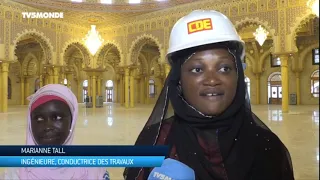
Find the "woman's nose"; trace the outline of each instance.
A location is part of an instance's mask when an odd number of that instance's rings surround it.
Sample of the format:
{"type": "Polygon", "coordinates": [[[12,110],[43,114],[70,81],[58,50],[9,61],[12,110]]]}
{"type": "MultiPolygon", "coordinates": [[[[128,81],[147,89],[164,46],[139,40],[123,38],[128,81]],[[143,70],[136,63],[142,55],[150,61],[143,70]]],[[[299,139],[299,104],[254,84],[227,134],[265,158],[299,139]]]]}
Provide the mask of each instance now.
{"type": "Polygon", "coordinates": [[[47,130],[51,130],[52,129],[54,125],[53,118],[49,117],[47,117],[46,120],[46,128],[47,130]]]}
{"type": "Polygon", "coordinates": [[[217,73],[210,71],[205,73],[205,78],[203,82],[204,85],[207,86],[215,86],[221,84],[221,80],[219,79],[219,75],[217,73]]]}

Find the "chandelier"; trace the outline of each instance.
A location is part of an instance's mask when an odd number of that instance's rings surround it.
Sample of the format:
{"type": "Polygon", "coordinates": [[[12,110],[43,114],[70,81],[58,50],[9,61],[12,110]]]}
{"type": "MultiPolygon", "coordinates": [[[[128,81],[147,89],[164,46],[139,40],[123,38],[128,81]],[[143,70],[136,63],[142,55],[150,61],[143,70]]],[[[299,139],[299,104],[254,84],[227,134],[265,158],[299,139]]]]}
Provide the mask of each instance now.
{"type": "Polygon", "coordinates": [[[92,55],[96,55],[95,54],[102,45],[104,41],[101,37],[98,31],[96,31],[96,27],[95,25],[91,25],[91,29],[90,30],[83,40],[86,46],[89,50],[92,55]]]}
{"type": "Polygon", "coordinates": [[[307,5],[310,9],[311,7],[312,12],[318,17],[319,17],[319,0],[308,0],[307,5]]]}
{"type": "Polygon", "coordinates": [[[255,37],[255,38],[259,44],[261,47],[265,41],[266,40],[269,33],[269,32],[260,25],[259,26],[253,34],[255,37]]]}

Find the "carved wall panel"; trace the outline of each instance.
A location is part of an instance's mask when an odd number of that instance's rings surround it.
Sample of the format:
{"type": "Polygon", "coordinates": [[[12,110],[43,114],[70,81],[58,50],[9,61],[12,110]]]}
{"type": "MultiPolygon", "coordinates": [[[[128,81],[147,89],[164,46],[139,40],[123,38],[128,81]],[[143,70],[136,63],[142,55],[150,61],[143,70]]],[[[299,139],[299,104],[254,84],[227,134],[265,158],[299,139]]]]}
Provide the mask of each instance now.
{"type": "Polygon", "coordinates": [[[105,43],[102,47],[97,53],[97,57],[96,64],[97,62],[97,67],[102,68],[106,68],[106,64],[110,64],[114,68],[118,66],[121,60],[121,49],[118,48],[120,48],[119,45],[115,45],[114,43],[110,42],[109,43],[105,43]],[[107,55],[111,55],[113,57],[107,57],[107,55]]]}
{"type": "Polygon", "coordinates": [[[11,63],[9,66],[9,72],[15,73],[14,74],[15,76],[20,77],[21,73],[21,66],[20,62],[14,62],[16,63],[11,63]]]}
{"type": "MultiPolygon", "coordinates": [[[[118,43],[123,51],[123,56],[127,57],[125,54],[129,53],[132,43],[135,39],[143,34],[149,34],[157,38],[161,47],[165,52],[168,47],[168,42],[170,31],[174,23],[181,17],[196,9],[213,9],[221,12],[230,17],[233,23],[239,27],[239,22],[243,22],[247,19],[253,23],[259,23],[268,29],[271,33],[273,37],[277,36],[278,40],[276,46],[283,50],[291,49],[291,47],[288,48],[288,39],[285,35],[289,35],[294,39],[296,35],[295,30],[299,28],[299,24],[310,17],[305,14],[310,14],[310,10],[306,6],[306,0],[242,0],[238,1],[230,0],[203,0],[170,8],[141,15],[129,17],[111,26],[104,27],[102,26],[97,29],[103,36],[105,40],[113,40],[118,43]]],[[[34,29],[39,32],[43,32],[44,36],[49,39],[52,46],[52,51],[59,54],[63,52],[63,45],[71,39],[80,38],[84,37],[89,28],[78,26],[69,20],[31,19],[22,18],[21,11],[39,11],[32,7],[5,0],[0,3],[0,25],[10,26],[10,28],[4,27],[0,27],[0,43],[4,43],[6,35],[9,35],[10,39],[9,43],[13,45],[16,38],[17,34],[22,32],[26,29],[34,29]],[[5,23],[4,19],[8,20],[5,23]]],[[[10,57],[8,48],[5,48],[6,57],[10,57]]],[[[57,60],[59,61],[60,56],[57,56],[57,60]]]]}
{"type": "Polygon", "coordinates": [[[0,44],[4,43],[4,20],[0,19],[0,44]]]}

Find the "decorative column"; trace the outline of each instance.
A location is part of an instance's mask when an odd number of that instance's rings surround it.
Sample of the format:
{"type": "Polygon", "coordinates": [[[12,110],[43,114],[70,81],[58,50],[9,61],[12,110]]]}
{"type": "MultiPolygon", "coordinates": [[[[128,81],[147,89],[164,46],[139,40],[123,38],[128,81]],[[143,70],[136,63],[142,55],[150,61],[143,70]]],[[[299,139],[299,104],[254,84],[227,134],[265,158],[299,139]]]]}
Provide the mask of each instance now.
{"type": "Polygon", "coordinates": [[[92,82],[91,78],[93,77],[89,76],[88,77],[88,81],[87,94],[89,97],[92,96],[92,82]]]}
{"type": "Polygon", "coordinates": [[[25,88],[24,92],[25,90],[24,96],[24,100],[25,98],[24,102],[26,106],[29,102],[27,102],[26,98],[27,100],[27,98],[30,94],[30,87],[29,78],[27,77],[25,77],[25,88]]]}
{"type": "Polygon", "coordinates": [[[149,84],[149,81],[150,77],[148,76],[146,77],[145,78],[145,85],[144,83],[145,92],[144,97],[145,95],[145,104],[149,104],[150,100],[149,84]]]}
{"type": "Polygon", "coordinates": [[[124,76],[122,73],[120,77],[119,92],[119,97],[121,105],[124,105],[124,93],[125,95],[124,90],[124,76]]]}
{"type": "Polygon", "coordinates": [[[54,78],[53,71],[52,69],[49,75],[49,84],[54,84],[54,78]]]}
{"type": "Polygon", "coordinates": [[[49,83],[49,75],[47,73],[44,77],[44,85],[50,84],[49,83]]]}
{"type": "Polygon", "coordinates": [[[77,93],[78,97],[77,95],[78,103],[83,103],[83,99],[82,95],[83,89],[83,85],[82,80],[78,79],[77,82],[77,88],[78,92],[77,93]]]}
{"type": "Polygon", "coordinates": [[[39,78],[39,86],[40,88],[44,86],[43,81],[43,75],[40,75],[39,78]]]}
{"type": "MultiPolygon", "coordinates": [[[[125,87],[124,86],[125,93],[125,107],[128,108],[129,108],[129,75],[130,71],[127,67],[125,70],[125,77],[124,79],[125,83],[124,81],[125,87]]],[[[130,90],[131,92],[131,89],[130,90]]]]}
{"type": "Polygon", "coordinates": [[[96,91],[97,93],[96,88],[96,77],[94,74],[92,77],[92,100],[93,108],[96,108],[96,91]]]}
{"type": "Polygon", "coordinates": [[[256,103],[257,105],[260,104],[260,74],[258,73],[255,74],[256,82],[256,103]]]}
{"type": "Polygon", "coordinates": [[[301,103],[300,99],[301,100],[300,82],[300,72],[295,72],[296,80],[296,91],[297,105],[300,105],[301,103]]]}
{"type": "Polygon", "coordinates": [[[25,105],[25,80],[24,76],[21,76],[20,79],[20,86],[21,90],[20,88],[21,92],[21,105],[25,105]]]}
{"type": "Polygon", "coordinates": [[[71,72],[66,72],[67,86],[70,90],[71,88],[72,73],[71,72]]]}
{"type": "Polygon", "coordinates": [[[141,104],[145,104],[145,95],[146,97],[145,92],[145,88],[146,90],[145,85],[145,77],[142,75],[140,79],[140,102],[141,104]]]}
{"type": "Polygon", "coordinates": [[[282,54],[278,57],[280,57],[281,63],[281,73],[282,91],[282,111],[283,113],[287,113],[289,109],[289,90],[288,72],[288,63],[289,55],[287,54],[282,54]]]}
{"type": "Polygon", "coordinates": [[[53,67],[53,83],[55,84],[59,84],[59,67],[53,67]]]}
{"type": "Polygon", "coordinates": [[[2,92],[2,97],[1,97],[2,99],[1,104],[2,102],[2,107],[1,112],[7,112],[8,110],[8,77],[9,63],[5,62],[2,62],[1,65],[1,76],[0,74],[2,81],[1,79],[2,86],[1,84],[2,88],[1,86],[2,92]]]}
{"type": "Polygon", "coordinates": [[[113,89],[114,96],[113,94],[114,98],[114,103],[118,103],[118,75],[116,75],[116,79],[115,77],[113,83],[114,81],[114,88],[113,86],[114,90],[113,89]]]}
{"type": "Polygon", "coordinates": [[[122,89],[121,91],[122,86],[121,85],[122,79],[122,75],[120,74],[118,74],[118,78],[117,93],[117,100],[118,98],[117,102],[121,104],[120,105],[122,104],[121,95],[122,89]]]}
{"type": "Polygon", "coordinates": [[[130,107],[133,108],[134,106],[135,92],[135,88],[134,83],[135,85],[134,73],[134,69],[131,69],[130,78],[130,107]]]}
{"type": "Polygon", "coordinates": [[[53,72],[53,68],[51,67],[47,67],[48,73],[48,84],[54,84],[53,72]]]}
{"type": "Polygon", "coordinates": [[[101,81],[102,81],[100,77],[98,77],[97,80],[98,92],[97,90],[98,95],[97,93],[98,96],[102,96],[101,91],[101,81]]]}
{"type": "Polygon", "coordinates": [[[140,101],[140,94],[141,96],[140,91],[140,86],[141,88],[140,83],[140,76],[138,76],[135,80],[135,84],[137,85],[136,89],[135,98],[136,103],[140,103],[138,102],[142,103],[140,101]]]}

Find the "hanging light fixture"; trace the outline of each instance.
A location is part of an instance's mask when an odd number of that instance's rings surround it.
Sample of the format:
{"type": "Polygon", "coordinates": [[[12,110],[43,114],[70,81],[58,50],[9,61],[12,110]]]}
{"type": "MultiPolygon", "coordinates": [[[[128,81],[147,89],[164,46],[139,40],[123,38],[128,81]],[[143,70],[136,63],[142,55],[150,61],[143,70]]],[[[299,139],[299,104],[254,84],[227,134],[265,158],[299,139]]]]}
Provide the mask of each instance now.
{"type": "Polygon", "coordinates": [[[86,36],[83,40],[86,46],[89,50],[92,55],[96,55],[95,54],[103,43],[104,41],[101,37],[98,31],[96,31],[96,27],[95,25],[91,25],[91,29],[90,30],[86,36]]]}
{"type": "Polygon", "coordinates": [[[308,0],[307,5],[310,9],[311,7],[312,12],[318,17],[319,17],[319,0],[308,0]]]}
{"type": "Polygon", "coordinates": [[[255,38],[259,44],[261,47],[265,41],[266,40],[269,33],[269,32],[260,25],[259,26],[253,34],[255,37],[255,38]]]}

